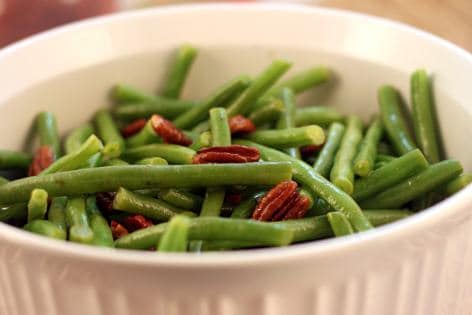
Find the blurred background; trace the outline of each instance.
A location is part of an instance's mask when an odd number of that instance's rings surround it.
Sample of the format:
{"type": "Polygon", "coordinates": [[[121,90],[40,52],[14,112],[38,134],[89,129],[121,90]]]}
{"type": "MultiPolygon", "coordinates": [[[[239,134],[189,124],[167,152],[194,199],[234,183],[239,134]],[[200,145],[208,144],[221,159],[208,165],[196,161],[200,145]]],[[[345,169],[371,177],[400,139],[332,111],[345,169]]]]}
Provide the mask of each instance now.
{"type": "MultiPolygon", "coordinates": [[[[472,0],[310,0],[304,0],[292,1],[273,1],[275,2],[300,3],[353,10],[405,22],[445,38],[472,52],[472,0]]],[[[213,2],[211,1],[157,0],[0,0],[0,48],[17,40],[33,34],[59,25],[97,15],[107,14],[123,10],[131,10],[146,7],[191,2],[213,2]]],[[[253,0],[236,0],[235,2],[261,2],[253,0]]]]}

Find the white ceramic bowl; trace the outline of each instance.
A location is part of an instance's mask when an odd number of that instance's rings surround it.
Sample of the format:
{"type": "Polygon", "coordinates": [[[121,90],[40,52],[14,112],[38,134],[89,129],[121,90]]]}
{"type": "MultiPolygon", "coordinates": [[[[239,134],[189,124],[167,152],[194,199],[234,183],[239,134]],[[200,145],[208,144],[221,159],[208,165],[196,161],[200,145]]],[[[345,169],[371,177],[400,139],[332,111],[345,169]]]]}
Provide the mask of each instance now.
{"type": "MultiPolygon", "coordinates": [[[[210,5],[161,8],[100,18],[64,27],[32,38],[0,51],[0,146],[19,150],[28,137],[33,116],[37,111],[47,109],[57,113],[61,130],[66,131],[89,118],[95,110],[107,103],[106,93],[115,82],[130,83],[151,91],[159,85],[172,50],[183,42],[190,42],[200,48],[201,53],[186,86],[185,97],[199,98],[232,75],[243,73],[256,73],[277,56],[295,61],[295,70],[316,64],[324,64],[334,68],[338,76],[336,84],[304,97],[305,102],[325,103],[366,117],[376,110],[376,88],[384,82],[399,86],[408,96],[408,74],[417,67],[425,67],[433,72],[440,120],[448,154],[462,161],[468,171],[472,171],[472,127],[472,58],[470,54],[436,37],[397,23],[347,12],[298,6],[252,5],[210,5]]],[[[355,236],[315,242],[278,249],[195,255],[158,254],[150,252],[104,250],[46,239],[0,223],[0,313],[11,315],[49,314],[116,314],[303,314],[331,315],[342,314],[469,314],[472,307],[472,186],[455,196],[411,218],[355,236]]]]}

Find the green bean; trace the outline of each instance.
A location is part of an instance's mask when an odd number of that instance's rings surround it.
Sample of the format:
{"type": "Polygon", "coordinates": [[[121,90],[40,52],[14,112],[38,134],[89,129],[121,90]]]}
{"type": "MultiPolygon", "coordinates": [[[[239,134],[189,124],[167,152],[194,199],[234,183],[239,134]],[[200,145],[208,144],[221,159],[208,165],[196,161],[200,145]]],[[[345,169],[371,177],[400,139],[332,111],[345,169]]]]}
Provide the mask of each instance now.
{"type": "Polygon", "coordinates": [[[192,143],[192,144],[197,141],[200,135],[200,133],[189,130],[182,130],[182,131],[185,135],[191,139],[192,143]]]}
{"type": "Polygon", "coordinates": [[[374,170],[380,169],[381,168],[387,165],[390,162],[383,161],[379,161],[381,162],[376,162],[374,166],[374,170]]]}
{"type": "Polygon", "coordinates": [[[48,194],[46,190],[40,189],[33,189],[31,193],[30,198],[28,204],[28,222],[39,219],[43,219],[46,213],[48,204],[47,198],[48,200],[48,194]]]}
{"type": "Polygon", "coordinates": [[[383,154],[378,154],[376,158],[376,162],[390,162],[396,159],[396,157],[394,156],[383,154]]]}
{"type": "Polygon", "coordinates": [[[87,139],[94,133],[94,130],[93,126],[89,123],[87,123],[75,129],[66,137],[64,145],[66,154],[69,154],[74,152],[78,150],[87,139]]]}
{"type": "Polygon", "coordinates": [[[96,204],[96,200],[95,196],[91,196],[86,199],[86,211],[88,215],[90,227],[93,232],[93,239],[91,244],[99,246],[108,247],[113,247],[113,237],[111,229],[106,220],[102,215],[96,204]]]}
{"type": "Polygon", "coordinates": [[[188,241],[188,246],[187,251],[193,253],[201,253],[202,251],[202,247],[204,243],[203,241],[198,240],[194,240],[189,242],[188,241]]]}
{"type": "Polygon", "coordinates": [[[67,233],[67,228],[65,210],[67,203],[67,197],[55,197],[54,199],[53,197],[48,213],[48,220],[53,223],[55,224],[66,233],[67,233]]]}
{"type": "Polygon", "coordinates": [[[285,80],[269,89],[264,96],[264,98],[268,96],[277,96],[281,95],[284,88],[289,88],[296,94],[300,93],[304,91],[317,86],[326,82],[330,80],[331,76],[331,71],[327,68],[323,66],[317,66],[298,73],[286,80],[285,80]]]}
{"type": "MultiPolygon", "coordinates": [[[[283,129],[296,127],[295,124],[295,116],[296,110],[295,95],[293,90],[289,88],[283,88],[281,91],[281,97],[283,109],[284,114],[280,116],[276,124],[276,129],[283,129]]],[[[301,159],[300,152],[298,148],[289,148],[284,150],[287,154],[293,157],[301,159]]]]}
{"type": "Polygon", "coordinates": [[[155,101],[157,97],[151,94],[142,91],[134,87],[127,85],[121,84],[117,84],[112,90],[111,94],[113,99],[118,103],[124,103],[129,104],[127,103],[142,102],[150,102],[155,101]]]}
{"type": "Polygon", "coordinates": [[[289,62],[282,60],[275,60],[274,62],[255,78],[246,91],[228,107],[227,115],[231,117],[239,114],[244,115],[248,112],[251,106],[276,82],[291,66],[289,62]]]}
{"type": "Polygon", "coordinates": [[[243,219],[250,218],[257,204],[257,200],[254,196],[250,196],[250,197],[239,204],[233,211],[231,215],[231,218],[236,218],[243,219]]]}
{"type": "Polygon", "coordinates": [[[36,118],[36,126],[40,144],[42,146],[46,145],[51,147],[54,153],[55,160],[61,156],[61,144],[59,135],[57,125],[56,117],[52,113],[48,112],[40,112],[36,118]]]}
{"type": "MultiPolygon", "coordinates": [[[[231,135],[226,110],[222,108],[214,108],[210,110],[210,124],[212,136],[212,146],[226,146],[231,145],[231,135]]],[[[205,198],[202,205],[200,216],[219,216],[222,208],[225,196],[225,189],[221,187],[215,187],[211,188],[207,188],[205,198]]]]}
{"type": "MultiPolygon", "coordinates": [[[[432,191],[412,201],[409,205],[412,211],[417,212],[423,210],[427,208],[433,204],[440,201],[442,197],[436,194],[436,191],[432,191]]],[[[438,189],[439,193],[440,189],[438,189]]]]}
{"type": "MultiPolygon", "coordinates": [[[[225,108],[214,108],[210,110],[210,125],[212,137],[212,146],[226,146],[231,145],[231,134],[228,122],[227,114],[225,108]]],[[[201,211],[200,216],[219,216],[222,208],[225,196],[225,189],[221,187],[214,187],[212,188],[207,188],[201,211]]]]}
{"type": "Polygon", "coordinates": [[[142,91],[132,86],[120,84],[115,86],[112,91],[112,96],[115,101],[121,105],[116,108],[114,113],[119,119],[126,120],[134,120],[140,118],[147,118],[154,114],[158,114],[168,119],[172,119],[195,106],[198,102],[167,98],[153,95],[142,91]]]}
{"type": "Polygon", "coordinates": [[[67,235],[65,230],[63,230],[55,224],[51,222],[46,220],[37,219],[27,223],[24,227],[24,229],[33,233],[56,239],[62,240],[66,240],[67,235]]]}
{"type": "Polygon", "coordinates": [[[191,211],[183,211],[179,213],[179,215],[186,216],[190,218],[198,217],[197,216],[197,214],[191,211]]]}
{"type": "Polygon", "coordinates": [[[179,208],[187,210],[194,211],[200,210],[203,200],[200,196],[191,193],[184,190],[176,189],[162,189],[158,193],[159,198],[179,208]]]}
{"type": "Polygon", "coordinates": [[[452,160],[446,160],[432,165],[418,174],[394,186],[393,186],[369,199],[365,200],[361,202],[361,207],[366,209],[373,208],[396,208],[400,207],[406,203],[433,191],[461,174],[462,170],[462,166],[458,161],[452,160]]]}
{"type": "Polygon", "coordinates": [[[116,158],[114,159],[112,159],[104,161],[103,166],[121,166],[128,165],[130,164],[120,159],[116,158]]]}
{"type": "Polygon", "coordinates": [[[338,237],[352,234],[355,232],[354,231],[346,216],[342,213],[337,211],[333,211],[335,212],[330,212],[326,215],[335,236],[338,237]]]}
{"type": "Polygon", "coordinates": [[[101,212],[96,202],[96,197],[94,196],[90,196],[85,199],[85,206],[87,215],[90,217],[94,215],[101,215],[101,212]]]}
{"type": "Polygon", "coordinates": [[[356,180],[354,188],[353,198],[357,201],[361,201],[373,197],[380,192],[394,186],[428,168],[428,163],[419,149],[416,149],[388,163],[384,166],[373,171],[369,176],[356,180]]]}
{"type": "Polygon", "coordinates": [[[66,221],[67,226],[81,225],[88,226],[88,217],[86,211],[86,203],[84,198],[80,197],[74,197],[68,199],[65,209],[66,221]]]}
{"type": "Polygon", "coordinates": [[[157,250],[164,252],[185,252],[187,248],[189,229],[191,219],[187,217],[183,216],[176,216],[170,220],[164,233],[160,239],[158,243],[157,250]]]}
{"type": "MultiPolygon", "coordinates": [[[[307,241],[334,236],[328,220],[327,215],[322,215],[315,217],[277,222],[270,223],[276,225],[281,225],[292,230],[294,234],[293,242],[298,242],[307,241]]],[[[378,226],[393,222],[405,218],[413,213],[405,210],[367,210],[362,212],[372,224],[374,226],[378,226]]]]}
{"type": "Polygon", "coordinates": [[[120,156],[123,151],[125,147],[125,142],[118,129],[109,112],[103,110],[99,110],[95,116],[95,122],[98,134],[100,138],[104,143],[105,147],[103,150],[104,155],[108,158],[115,158],[120,156]]]}
{"type": "Polygon", "coordinates": [[[430,163],[438,163],[441,159],[441,148],[439,132],[439,128],[436,115],[429,78],[425,70],[419,69],[412,74],[411,79],[411,95],[413,124],[416,138],[420,148],[430,163]]]}
{"type": "Polygon", "coordinates": [[[156,197],[157,199],[158,194],[160,190],[161,189],[155,189],[149,188],[151,189],[146,189],[134,190],[134,192],[139,194],[142,195],[150,197],[156,197]]]}
{"type": "Polygon", "coordinates": [[[314,125],[312,124],[319,125],[324,127],[336,122],[343,122],[345,117],[336,110],[332,108],[323,106],[314,106],[310,107],[298,108],[295,115],[295,125],[297,126],[314,125]]]}
{"type": "Polygon", "coordinates": [[[192,149],[196,151],[197,151],[203,148],[211,146],[212,140],[212,136],[210,131],[204,131],[206,132],[202,132],[198,138],[190,147],[192,149]]]}
{"type": "Polygon", "coordinates": [[[391,86],[386,85],[381,87],[378,91],[378,100],[383,124],[385,131],[397,154],[402,155],[416,148],[415,144],[409,133],[406,120],[402,112],[402,105],[399,92],[391,86]]]}
{"type": "Polygon", "coordinates": [[[90,157],[83,166],[79,167],[80,168],[89,168],[98,167],[103,165],[103,154],[100,152],[98,152],[90,157]]]}
{"type": "Polygon", "coordinates": [[[249,84],[250,80],[248,76],[239,76],[220,87],[207,97],[204,101],[178,116],[173,122],[176,127],[183,129],[191,129],[208,117],[208,113],[211,108],[218,106],[223,106],[227,104],[229,100],[233,99],[235,96],[240,95],[249,84]]]}
{"type": "Polygon", "coordinates": [[[467,186],[472,183],[472,173],[466,173],[468,174],[463,174],[452,180],[446,184],[445,189],[445,193],[449,196],[453,195],[467,186]]]}
{"type": "Polygon", "coordinates": [[[100,215],[92,215],[90,218],[90,227],[93,232],[93,238],[90,244],[98,246],[107,247],[113,247],[113,237],[111,229],[108,224],[108,223],[104,217],[100,215]]]}
{"type": "Polygon", "coordinates": [[[141,165],[168,165],[168,163],[165,159],[158,157],[153,157],[151,158],[145,158],[138,161],[134,164],[141,165]]]}
{"type": "Polygon", "coordinates": [[[384,142],[381,141],[378,146],[378,152],[379,154],[390,155],[395,155],[395,153],[393,149],[388,143],[384,142]]]}
{"type": "Polygon", "coordinates": [[[9,180],[5,178],[0,176],[0,185],[1,185],[5,184],[9,182],[9,180]]]}
{"type": "MultiPolygon", "coordinates": [[[[262,126],[268,123],[272,123],[277,121],[281,116],[282,118],[287,114],[283,115],[284,111],[284,105],[282,101],[275,98],[270,100],[267,104],[258,109],[253,111],[248,117],[256,126],[262,126]]],[[[291,126],[294,127],[296,126],[291,126]]]]}
{"type": "Polygon", "coordinates": [[[151,120],[148,120],[145,126],[137,133],[129,137],[125,140],[126,146],[128,148],[132,148],[141,146],[153,143],[158,143],[162,142],[161,138],[157,135],[152,126],[152,124],[151,120]]]}
{"type": "Polygon", "coordinates": [[[146,158],[156,157],[160,157],[166,160],[171,164],[191,164],[194,156],[196,152],[189,148],[183,146],[171,144],[152,144],[143,146],[126,150],[120,157],[126,161],[131,162],[139,160],[146,158]]]}
{"type": "Polygon", "coordinates": [[[231,134],[228,122],[228,119],[226,111],[224,108],[213,108],[209,111],[210,115],[210,125],[212,137],[212,146],[226,146],[231,145],[231,134]]]}
{"type": "Polygon", "coordinates": [[[168,222],[165,222],[143,229],[138,230],[128,234],[114,241],[114,245],[116,248],[139,249],[148,249],[156,246],[160,240],[162,236],[166,230],[169,224],[168,222]]]}
{"type": "Polygon", "coordinates": [[[15,204],[4,207],[0,206],[0,222],[5,222],[11,219],[15,219],[22,220],[26,219],[28,211],[27,210],[27,204],[23,203],[17,203],[19,204],[15,204]]]}
{"type": "MultiPolygon", "coordinates": [[[[334,236],[326,216],[319,216],[310,218],[273,222],[268,223],[268,224],[278,228],[290,230],[293,234],[293,243],[319,239],[334,236]]],[[[241,248],[262,247],[269,245],[262,242],[253,240],[209,240],[204,242],[203,247],[204,250],[208,250],[217,249],[221,250],[226,249],[236,249],[241,248]]]]}
{"type": "Polygon", "coordinates": [[[308,205],[308,209],[311,209],[314,205],[315,201],[315,197],[314,197],[312,192],[307,189],[302,187],[299,191],[300,195],[305,197],[308,198],[309,203],[308,205]]]}
{"type": "Polygon", "coordinates": [[[204,121],[195,126],[191,131],[197,133],[201,133],[206,132],[210,130],[210,125],[208,120],[204,121]]]}
{"type": "Polygon", "coordinates": [[[223,203],[224,202],[225,192],[224,188],[218,187],[213,188],[208,188],[206,192],[205,198],[202,205],[202,209],[200,215],[201,217],[210,216],[219,216],[220,214],[223,203]]]}
{"type": "MultiPolygon", "coordinates": [[[[218,251],[243,249],[261,247],[263,246],[257,242],[243,241],[230,241],[225,240],[221,241],[193,241],[190,243],[199,242],[199,247],[200,245],[199,252],[218,251]]],[[[189,251],[191,251],[190,248],[189,246],[189,251]]],[[[191,245],[195,246],[196,245],[190,244],[191,245]]]]}
{"type": "Polygon", "coordinates": [[[13,169],[15,168],[26,169],[30,166],[32,159],[31,155],[21,152],[14,151],[8,150],[0,150],[0,169],[13,169]]]}
{"type": "Polygon", "coordinates": [[[287,163],[268,163],[254,162],[256,163],[232,164],[209,164],[153,166],[142,166],[138,165],[91,168],[58,173],[42,176],[35,176],[16,180],[0,186],[0,204],[11,204],[16,202],[27,201],[31,192],[35,187],[45,189],[52,196],[58,196],[88,194],[106,191],[115,191],[120,187],[125,187],[130,190],[166,188],[184,188],[238,185],[266,185],[270,186],[291,178],[293,168],[287,163]]]}
{"type": "Polygon", "coordinates": [[[199,105],[197,102],[185,100],[172,100],[159,97],[155,100],[141,103],[134,103],[126,105],[121,105],[113,109],[113,113],[119,120],[130,121],[142,118],[146,119],[155,113],[167,119],[173,119],[199,105]]]}
{"type": "MultiPolygon", "coordinates": [[[[217,217],[200,217],[190,220],[189,233],[189,240],[218,240],[241,241],[254,241],[266,246],[281,246],[288,245],[292,240],[294,234],[292,229],[280,224],[276,224],[248,219],[233,219],[217,217]]],[[[165,223],[136,231],[125,236],[115,241],[115,247],[120,248],[125,248],[142,249],[149,248],[158,243],[169,223],[165,223]]]]}
{"type": "Polygon", "coordinates": [[[354,179],[353,160],[355,157],[360,142],[362,138],[362,122],[358,117],[354,116],[348,117],[346,129],[338,151],[336,154],[334,162],[330,174],[330,179],[336,186],[340,188],[348,194],[352,195],[354,188],[354,179]]]}
{"type": "Polygon", "coordinates": [[[354,173],[360,176],[365,177],[374,169],[374,165],[376,160],[378,144],[382,136],[383,131],[381,121],[379,118],[374,118],[366,133],[366,134],[360,145],[359,150],[355,158],[354,163],[354,173]]]}
{"type": "Polygon", "coordinates": [[[289,128],[281,130],[265,130],[253,132],[246,136],[248,140],[268,146],[279,148],[285,148],[298,147],[306,145],[320,145],[324,143],[325,139],[325,135],[323,129],[315,125],[309,126],[294,128],[289,128]]]}
{"type": "MultiPolygon", "coordinates": [[[[291,228],[294,233],[294,243],[325,238],[334,236],[330,224],[326,215],[322,215],[315,217],[277,222],[274,222],[270,224],[282,225],[286,227],[291,228]]],[[[414,213],[406,210],[367,210],[363,212],[375,227],[379,226],[405,218],[414,213]]],[[[202,247],[202,251],[215,250],[222,250],[260,247],[264,245],[259,242],[249,241],[210,241],[212,240],[203,242],[202,247]]]]}
{"type": "Polygon", "coordinates": [[[103,147],[100,140],[94,135],[92,135],[91,138],[97,138],[92,141],[88,143],[84,146],[83,150],[77,152],[77,150],[62,157],[49,166],[50,170],[48,168],[47,173],[43,173],[47,170],[46,169],[39,175],[45,175],[49,173],[54,173],[68,170],[84,168],[90,168],[97,167],[105,165],[107,161],[103,161],[103,155],[100,148],[96,148],[98,143],[103,147]],[[97,149],[98,153],[92,153],[97,149]]]}
{"type": "Polygon", "coordinates": [[[327,212],[335,211],[327,202],[327,201],[322,198],[319,198],[319,197],[314,200],[313,209],[313,213],[316,215],[323,215],[329,213],[327,212]]]}
{"type": "MultiPolygon", "coordinates": [[[[324,215],[315,217],[277,222],[264,223],[282,229],[290,229],[293,233],[293,243],[314,240],[334,236],[329,223],[327,217],[324,215]]],[[[167,227],[168,223],[164,223],[147,228],[139,230],[129,234],[115,241],[115,247],[119,248],[138,249],[147,249],[153,247],[157,243],[167,227]]],[[[366,216],[372,223],[375,226],[386,224],[409,216],[411,212],[403,210],[368,210],[364,212],[366,216]]],[[[258,247],[272,245],[260,240],[255,240],[241,239],[241,235],[236,234],[237,238],[233,237],[225,239],[210,238],[203,243],[210,242],[224,242],[228,245],[239,245],[233,248],[258,247]]],[[[192,226],[198,224],[198,220],[235,220],[233,219],[211,218],[197,218],[191,221],[190,230],[192,226]]],[[[199,235],[194,236],[195,240],[199,235]]],[[[246,220],[251,222],[253,220],[246,220]]]]}
{"type": "MultiPolygon", "coordinates": [[[[291,157],[279,151],[245,140],[236,140],[235,143],[258,148],[262,159],[269,162],[276,162],[285,161],[291,163],[294,179],[315,195],[320,197],[326,200],[334,210],[340,211],[345,214],[356,231],[364,231],[373,228],[363,214],[360,208],[350,196],[327,180],[316,172],[308,165],[302,161],[291,157]]],[[[0,185],[0,202],[1,200],[1,192],[2,188],[0,185]]]]}
{"type": "Polygon", "coordinates": [[[120,187],[115,197],[113,203],[113,207],[115,210],[119,210],[135,214],[139,214],[152,219],[160,221],[167,221],[176,214],[184,211],[184,209],[180,209],[160,200],[135,193],[120,187]]]}
{"type": "Polygon", "coordinates": [[[94,236],[93,232],[90,228],[88,218],[86,211],[85,203],[85,199],[81,197],[76,197],[68,199],[68,201],[65,209],[66,221],[69,228],[69,240],[73,242],[81,243],[86,244],[90,244],[93,240],[94,236]]]}
{"type": "Polygon", "coordinates": [[[335,122],[330,125],[326,139],[325,143],[322,148],[314,164],[314,170],[322,176],[328,178],[330,172],[333,164],[335,155],[341,143],[344,134],[345,128],[342,124],[335,122]]]}
{"type": "Polygon", "coordinates": [[[170,98],[179,98],[180,95],[185,82],[188,76],[188,74],[197,54],[197,50],[193,47],[189,45],[184,45],[179,48],[174,61],[167,78],[164,82],[164,86],[162,90],[162,96],[170,98]]]}
{"type": "Polygon", "coordinates": [[[377,227],[386,224],[405,218],[413,214],[413,212],[403,209],[379,209],[375,210],[363,210],[363,212],[373,225],[377,227]]]}
{"type": "Polygon", "coordinates": [[[41,176],[59,172],[68,171],[80,168],[87,164],[87,162],[91,157],[100,152],[103,146],[100,140],[94,135],[91,135],[87,140],[80,148],[80,149],[64,156],[56,161],[47,168],[40,173],[41,176]]]}

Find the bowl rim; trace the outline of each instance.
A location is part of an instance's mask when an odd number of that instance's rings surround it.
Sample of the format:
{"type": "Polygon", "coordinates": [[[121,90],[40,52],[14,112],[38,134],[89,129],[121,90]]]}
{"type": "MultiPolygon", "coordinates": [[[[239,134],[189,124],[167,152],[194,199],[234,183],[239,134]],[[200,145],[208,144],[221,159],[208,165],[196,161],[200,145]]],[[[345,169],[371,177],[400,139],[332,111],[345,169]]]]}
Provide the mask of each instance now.
{"type": "MultiPolygon", "coordinates": [[[[239,268],[243,266],[257,266],[278,263],[282,260],[289,261],[337,254],[363,246],[371,246],[383,241],[394,240],[404,234],[423,229],[449,217],[467,205],[472,206],[472,184],[460,192],[426,210],[399,221],[365,232],[349,236],[315,241],[278,248],[222,252],[210,252],[203,255],[195,255],[172,253],[159,254],[151,252],[121,249],[107,249],[44,238],[0,222],[0,238],[29,249],[40,250],[52,255],[65,256],[85,262],[94,262],[98,261],[123,265],[129,264],[152,267],[195,268],[213,268],[217,266],[228,268],[239,268]]],[[[138,19],[143,16],[182,13],[190,11],[197,14],[200,12],[229,10],[250,11],[289,11],[293,13],[307,13],[323,15],[340,16],[347,19],[364,19],[406,32],[411,33],[425,40],[434,42],[443,47],[472,64],[472,54],[460,47],[435,35],[400,22],[393,21],[385,18],[339,9],[300,4],[259,3],[257,4],[227,3],[217,4],[187,4],[162,6],[106,15],[75,22],[40,33],[0,49],[0,60],[35,43],[75,29],[103,23],[109,23],[121,20],[138,19]]]]}

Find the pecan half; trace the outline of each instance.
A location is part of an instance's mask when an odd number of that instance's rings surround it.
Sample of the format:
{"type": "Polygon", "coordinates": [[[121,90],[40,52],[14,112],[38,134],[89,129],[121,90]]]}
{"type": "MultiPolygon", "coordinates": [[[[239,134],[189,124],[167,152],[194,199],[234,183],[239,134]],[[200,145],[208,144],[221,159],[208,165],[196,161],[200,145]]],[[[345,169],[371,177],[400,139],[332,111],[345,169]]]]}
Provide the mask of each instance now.
{"type": "Polygon", "coordinates": [[[280,183],[271,189],[258,203],[252,216],[253,219],[263,221],[273,221],[293,219],[300,218],[304,216],[308,210],[309,202],[308,198],[299,194],[297,190],[297,183],[293,181],[286,181],[280,183]]]}
{"type": "Polygon", "coordinates": [[[286,207],[288,208],[286,213],[283,218],[283,220],[296,219],[303,218],[308,211],[309,205],[310,203],[309,198],[298,193],[298,195],[296,199],[290,207],[286,207]]]}
{"type": "Polygon", "coordinates": [[[133,214],[124,218],[122,224],[126,227],[129,232],[133,232],[134,231],[152,226],[153,226],[153,222],[145,217],[141,215],[137,214],[133,214]]]}
{"type": "Polygon", "coordinates": [[[51,147],[47,145],[42,145],[44,146],[39,147],[34,156],[31,164],[29,168],[28,173],[29,176],[33,176],[37,175],[52,164],[54,161],[54,153],[51,147]]]}
{"type": "Polygon", "coordinates": [[[126,138],[130,137],[130,136],[134,135],[142,130],[145,126],[147,122],[145,119],[138,119],[125,126],[121,129],[121,135],[126,138]]]}
{"type": "Polygon", "coordinates": [[[197,154],[193,157],[193,164],[218,163],[241,163],[254,162],[258,161],[260,157],[260,151],[256,148],[240,145],[231,145],[229,146],[221,146],[206,148],[199,150],[197,154]]]}
{"type": "Polygon", "coordinates": [[[116,193],[114,192],[102,192],[96,194],[96,202],[99,209],[106,213],[111,213],[113,210],[113,203],[116,193]]]}
{"type": "Polygon", "coordinates": [[[315,153],[319,151],[322,147],[322,145],[308,145],[300,148],[300,153],[303,159],[306,159],[314,156],[315,153]]]}
{"type": "Polygon", "coordinates": [[[232,134],[236,134],[240,135],[250,133],[256,130],[256,127],[253,122],[249,119],[241,115],[237,115],[232,117],[228,121],[231,133],[232,134]]]}
{"type": "Polygon", "coordinates": [[[110,224],[111,229],[113,237],[115,240],[129,234],[128,230],[122,225],[116,221],[114,220],[112,220],[110,224]]]}
{"type": "Polygon", "coordinates": [[[189,146],[192,142],[192,140],[184,134],[182,130],[178,129],[173,123],[158,115],[153,115],[150,120],[151,120],[151,124],[155,132],[162,138],[165,143],[176,144],[185,146],[189,146]]]}

